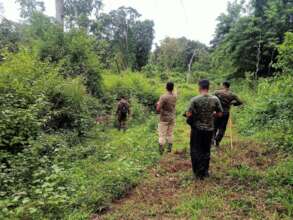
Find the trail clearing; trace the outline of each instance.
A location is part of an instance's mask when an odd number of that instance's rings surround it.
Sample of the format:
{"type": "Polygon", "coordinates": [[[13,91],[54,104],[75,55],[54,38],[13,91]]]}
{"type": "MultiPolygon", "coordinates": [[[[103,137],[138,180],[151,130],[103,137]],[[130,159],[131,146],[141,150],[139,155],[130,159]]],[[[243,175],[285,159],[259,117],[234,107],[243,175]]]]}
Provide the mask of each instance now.
{"type": "Polygon", "coordinates": [[[157,166],[150,169],[142,182],[121,199],[116,201],[106,210],[102,213],[93,215],[92,219],[96,220],[105,219],[218,219],[280,219],[285,209],[279,202],[269,202],[268,196],[271,190],[269,185],[266,180],[266,170],[270,167],[275,165],[276,161],[281,162],[286,156],[270,150],[266,147],[251,141],[236,140],[232,149],[229,144],[225,144],[218,150],[212,149],[211,169],[211,177],[203,181],[193,179],[188,148],[168,154],[164,155],[157,166]]]}

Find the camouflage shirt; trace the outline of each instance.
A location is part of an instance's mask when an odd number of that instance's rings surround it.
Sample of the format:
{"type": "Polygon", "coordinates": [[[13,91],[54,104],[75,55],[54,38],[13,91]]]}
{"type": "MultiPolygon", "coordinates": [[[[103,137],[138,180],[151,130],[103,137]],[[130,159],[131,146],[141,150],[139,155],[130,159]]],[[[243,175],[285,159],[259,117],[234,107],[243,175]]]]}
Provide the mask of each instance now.
{"type": "Polygon", "coordinates": [[[221,104],[219,100],[216,96],[212,96],[212,95],[207,94],[205,95],[200,95],[195,97],[191,99],[191,102],[187,112],[191,112],[194,118],[194,125],[191,127],[194,127],[200,130],[203,130],[210,131],[214,130],[214,112],[223,112],[223,110],[221,104]]]}
{"type": "Polygon", "coordinates": [[[162,95],[159,100],[160,115],[160,121],[163,122],[171,122],[175,120],[176,114],[176,102],[177,98],[175,94],[171,93],[167,93],[163,95],[162,95]]]}
{"type": "Polygon", "coordinates": [[[241,100],[234,94],[231,91],[222,89],[223,90],[219,90],[215,91],[214,95],[218,97],[222,105],[224,112],[229,112],[231,105],[237,106],[243,104],[241,100]]]}

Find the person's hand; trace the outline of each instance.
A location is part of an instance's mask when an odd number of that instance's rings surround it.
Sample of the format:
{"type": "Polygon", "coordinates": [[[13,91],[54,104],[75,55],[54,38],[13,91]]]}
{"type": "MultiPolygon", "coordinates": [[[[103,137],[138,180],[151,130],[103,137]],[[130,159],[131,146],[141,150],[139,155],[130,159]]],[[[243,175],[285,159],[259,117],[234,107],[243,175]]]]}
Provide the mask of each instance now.
{"type": "Polygon", "coordinates": [[[213,113],[213,117],[218,118],[222,117],[223,116],[223,112],[218,112],[214,111],[213,113]]]}
{"type": "Polygon", "coordinates": [[[186,117],[191,117],[192,116],[192,112],[186,112],[186,117]]]}
{"type": "Polygon", "coordinates": [[[160,113],[159,103],[160,105],[159,100],[156,104],[156,109],[157,113],[160,113]]]}

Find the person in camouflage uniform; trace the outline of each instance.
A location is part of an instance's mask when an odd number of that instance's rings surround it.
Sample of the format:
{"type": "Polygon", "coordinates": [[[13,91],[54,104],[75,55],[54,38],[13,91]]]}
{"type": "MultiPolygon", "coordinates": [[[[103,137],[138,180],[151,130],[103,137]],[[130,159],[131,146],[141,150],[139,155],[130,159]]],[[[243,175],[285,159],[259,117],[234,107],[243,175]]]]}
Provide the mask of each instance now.
{"type": "Polygon", "coordinates": [[[214,117],[221,117],[223,110],[219,99],[215,96],[209,94],[209,80],[199,80],[199,89],[200,95],[195,97],[191,99],[190,105],[186,113],[186,115],[188,122],[191,127],[190,144],[190,150],[192,165],[192,167],[195,177],[202,179],[209,176],[209,172],[210,152],[214,129],[214,117]]]}
{"type": "Polygon", "coordinates": [[[116,116],[117,114],[118,124],[118,130],[124,129],[122,130],[126,131],[127,127],[126,125],[127,119],[130,113],[130,105],[129,103],[123,95],[117,105],[116,116]]]}
{"type": "Polygon", "coordinates": [[[228,82],[223,82],[223,89],[215,91],[214,95],[218,97],[220,101],[223,108],[223,115],[221,118],[217,118],[215,121],[214,143],[214,145],[218,148],[221,141],[225,134],[226,129],[230,114],[230,109],[231,105],[238,106],[243,104],[241,100],[238,97],[238,96],[230,91],[230,83],[228,82]]]}
{"type": "Polygon", "coordinates": [[[175,95],[173,91],[174,87],[174,83],[169,81],[166,85],[166,90],[167,90],[166,94],[162,95],[159,100],[157,104],[157,112],[160,113],[160,121],[158,126],[159,138],[159,150],[160,154],[163,154],[164,150],[164,146],[167,140],[168,144],[168,148],[167,151],[170,152],[172,151],[173,141],[173,130],[175,125],[176,111],[176,102],[177,98],[176,93],[175,95]]]}

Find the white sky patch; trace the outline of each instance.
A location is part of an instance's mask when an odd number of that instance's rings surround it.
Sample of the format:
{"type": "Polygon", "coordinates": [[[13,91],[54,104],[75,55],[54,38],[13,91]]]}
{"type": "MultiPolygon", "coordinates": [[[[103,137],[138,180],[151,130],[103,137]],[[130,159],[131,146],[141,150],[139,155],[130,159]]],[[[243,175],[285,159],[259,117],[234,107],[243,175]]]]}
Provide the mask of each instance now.
{"type": "MultiPolygon", "coordinates": [[[[226,11],[227,4],[229,0],[104,0],[103,2],[104,6],[103,11],[108,12],[121,6],[127,6],[135,8],[142,15],[142,19],[152,19],[155,23],[155,41],[156,43],[168,36],[171,37],[180,37],[184,36],[193,40],[198,40],[208,45],[212,38],[217,23],[216,20],[217,16],[226,11]]],[[[4,6],[4,16],[9,19],[16,21],[20,21],[19,12],[19,7],[15,2],[15,0],[0,0],[4,6]]],[[[55,0],[44,0],[46,9],[46,14],[50,16],[55,16],[55,0]]]]}

